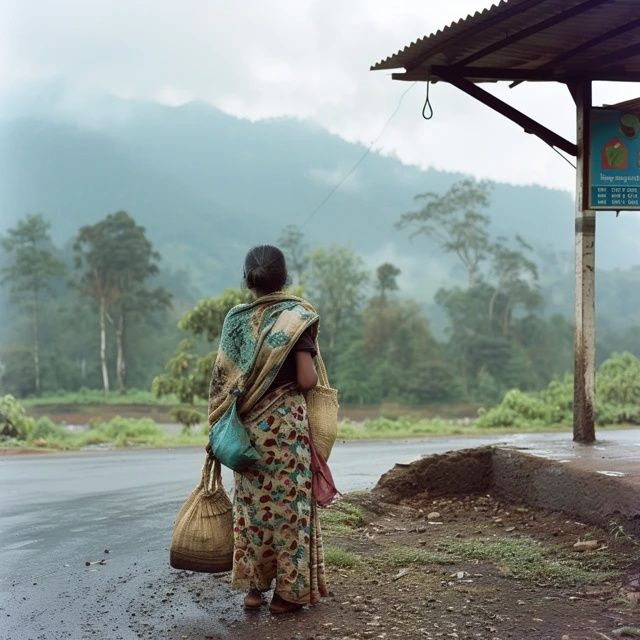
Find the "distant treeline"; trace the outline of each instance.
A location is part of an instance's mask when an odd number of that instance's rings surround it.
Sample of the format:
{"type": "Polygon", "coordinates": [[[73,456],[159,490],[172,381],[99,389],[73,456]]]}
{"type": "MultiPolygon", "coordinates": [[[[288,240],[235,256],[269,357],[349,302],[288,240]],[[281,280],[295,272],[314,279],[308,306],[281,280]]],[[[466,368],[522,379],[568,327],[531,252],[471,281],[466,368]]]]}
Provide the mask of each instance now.
{"type": "MultiPolygon", "coordinates": [[[[335,245],[309,251],[299,227],[287,226],[277,242],[287,256],[294,286],[320,310],[320,344],[330,373],[343,403],[376,404],[385,401],[416,404],[474,401],[494,403],[510,388],[537,389],[570,369],[572,348],[572,325],[561,316],[545,317],[543,299],[538,286],[538,270],[525,239],[489,238],[489,219],[479,211],[490,203],[488,185],[464,179],[443,195],[427,193],[417,197],[418,208],[399,217],[397,227],[436,243],[459,260],[467,274],[466,285],[437,291],[436,300],[448,317],[448,336],[443,342],[436,339],[420,306],[398,287],[399,267],[387,262],[370,272],[359,255],[345,246],[335,245]]],[[[176,393],[187,406],[197,397],[206,397],[211,361],[226,310],[247,299],[247,291],[229,290],[220,296],[204,300],[182,318],[181,327],[197,339],[207,339],[211,347],[202,355],[192,340],[183,341],[153,386],[158,394],[176,393]]],[[[195,408],[184,407],[177,416],[182,421],[196,423],[200,417],[195,408]]]]}
{"type": "MultiPolygon", "coordinates": [[[[320,342],[331,376],[344,404],[375,404],[385,401],[416,404],[476,401],[494,404],[510,389],[537,390],[571,370],[573,324],[561,315],[547,316],[538,280],[538,266],[526,238],[491,237],[486,209],[490,203],[490,187],[486,183],[463,179],[443,194],[426,193],[416,196],[416,208],[397,217],[397,232],[421,238],[427,248],[435,245],[458,261],[466,275],[464,285],[438,289],[434,300],[447,318],[447,335],[437,340],[422,307],[399,287],[400,268],[388,261],[371,270],[354,250],[339,244],[310,249],[300,228],[287,226],[276,241],[286,253],[294,290],[310,299],[321,314],[320,342]]],[[[176,393],[184,404],[178,417],[186,424],[200,419],[192,404],[195,398],[206,397],[210,367],[224,315],[231,306],[249,298],[249,292],[235,289],[201,301],[184,315],[176,307],[185,308],[184,282],[164,268],[145,231],[128,213],[120,211],[79,229],[72,243],[62,251],[51,242],[48,223],[39,215],[27,216],[3,237],[0,264],[7,304],[0,356],[3,392],[23,396],[91,388],[113,389],[150,388],[152,383],[157,394],[176,393]]],[[[615,349],[634,351],[635,331],[616,336],[615,349]]]]}
{"type": "Polygon", "coordinates": [[[1,277],[7,299],[3,303],[4,328],[0,356],[3,391],[21,396],[99,387],[105,390],[116,388],[124,393],[129,386],[148,386],[154,370],[161,366],[170,345],[176,338],[175,317],[171,319],[172,297],[169,291],[157,283],[160,257],[147,239],[145,231],[125,212],[119,211],[94,224],[80,228],[71,245],[62,251],[51,241],[49,223],[40,215],[28,215],[2,237],[1,277]]]}

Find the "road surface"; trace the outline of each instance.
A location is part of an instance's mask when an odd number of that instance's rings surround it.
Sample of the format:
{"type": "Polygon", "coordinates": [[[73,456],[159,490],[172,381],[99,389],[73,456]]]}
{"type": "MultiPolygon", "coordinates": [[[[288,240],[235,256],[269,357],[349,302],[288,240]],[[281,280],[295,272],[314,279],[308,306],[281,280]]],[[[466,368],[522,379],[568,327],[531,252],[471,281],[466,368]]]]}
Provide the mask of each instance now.
{"type": "MultiPolygon", "coordinates": [[[[164,639],[233,637],[228,628],[243,615],[240,608],[241,596],[226,589],[226,577],[172,571],[168,565],[168,551],[173,521],[179,507],[198,480],[205,452],[189,449],[75,453],[60,455],[20,456],[0,458],[0,540],[0,638],[10,640],[102,639],[109,640],[144,638],[164,639]],[[85,565],[105,558],[106,564],[85,565]]],[[[336,445],[331,462],[337,486],[344,491],[370,488],[395,462],[405,462],[421,455],[509,440],[522,442],[527,436],[471,437],[346,443],[336,445]]],[[[231,488],[231,473],[222,475],[226,488],[231,488]]]]}

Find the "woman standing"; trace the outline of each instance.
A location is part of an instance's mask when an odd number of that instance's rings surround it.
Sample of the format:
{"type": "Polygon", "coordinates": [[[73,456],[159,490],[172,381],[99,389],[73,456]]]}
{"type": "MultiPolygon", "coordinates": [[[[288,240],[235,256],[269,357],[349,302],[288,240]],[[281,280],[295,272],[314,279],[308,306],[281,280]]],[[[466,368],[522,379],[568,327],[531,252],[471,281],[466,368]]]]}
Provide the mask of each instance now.
{"type": "Polygon", "coordinates": [[[255,294],[255,301],[235,307],[226,316],[212,377],[209,396],[209,424],[214,425],[237,397],[237,409],[261,458],[248,469],[234,474],[234,552],[231,588],[246,590],[245,608],[258,609],[263,602],[262,593],[270,589],[275,579],[275,591],[269,606],[271,613],[287,613],[316,602],[328,593],[325,580],[323,550],[317,510],[313,497],[309,429],[303,392],[316,386],[317,377],[313,362],[319,318],[314,308],[306,300],[281,292],[288,278],[284,255],[275,246],[263,245],[251,249],[245,259],[244,278],[246,286],[255,294]]]}

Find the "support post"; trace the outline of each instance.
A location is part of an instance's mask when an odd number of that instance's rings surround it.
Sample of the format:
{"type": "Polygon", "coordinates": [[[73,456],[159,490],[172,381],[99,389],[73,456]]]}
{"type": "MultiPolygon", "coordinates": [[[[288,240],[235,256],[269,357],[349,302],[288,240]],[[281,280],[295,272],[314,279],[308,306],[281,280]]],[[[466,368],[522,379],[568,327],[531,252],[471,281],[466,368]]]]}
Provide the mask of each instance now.
{"type": "Polygon", "coordinates": [[[576,201],[575,230],[575,306],[576,320],[574,350],[574,390],[573,441],[581,443],[592,443],[595,439],[595,290],[595,243],[596,221],[595,211],[589,208],[590,134],[589,117],[592,100],[591,81],[584,80],[571,89],[576,104],[577,128],[576,201]]]}

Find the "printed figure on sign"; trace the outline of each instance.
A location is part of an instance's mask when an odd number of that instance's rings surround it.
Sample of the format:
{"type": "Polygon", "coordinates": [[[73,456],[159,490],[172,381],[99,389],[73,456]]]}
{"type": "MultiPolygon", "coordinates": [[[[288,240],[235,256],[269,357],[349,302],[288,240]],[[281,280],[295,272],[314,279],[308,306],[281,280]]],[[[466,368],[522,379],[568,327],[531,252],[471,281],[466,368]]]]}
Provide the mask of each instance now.
{"type": "Polygon", "coordinates": [[[617,138],[613,138],[606,143],[602,150],[602,170],[624,170],[628,169],[628,148],[617,138]]]}

